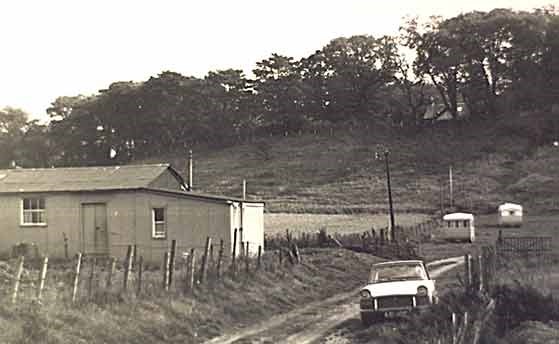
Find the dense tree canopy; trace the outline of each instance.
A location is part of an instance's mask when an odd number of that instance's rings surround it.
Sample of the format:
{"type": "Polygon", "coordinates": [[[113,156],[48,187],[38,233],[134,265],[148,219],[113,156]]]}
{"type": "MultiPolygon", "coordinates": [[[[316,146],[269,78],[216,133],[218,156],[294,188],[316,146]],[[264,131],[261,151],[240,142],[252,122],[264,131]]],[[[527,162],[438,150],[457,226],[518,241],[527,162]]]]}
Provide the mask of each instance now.
{"type": "Polygon", "coordinates": [[[398,37],[361,35],[335,38],[319,50],[298,60],[278,53],[256,63],[252,77],[245,76],[241,70],[210,71],[203,79],[165,71],[142,82],[118,81],[90,96],[59,96],[46,111],[51,119],[47,126],[30,120],[25,112],[10,108],[0,109],[0,141],[4,149],[0,155],[0,166],[7,167],[14,161],[23,166],[114,164],[172,151],[179,151],[196,144],[225,146],[252,139],[256,136],[278,134],[285,135],[325,125],[332,127],[345,126],[408,128],[418,128],[425,124],[424,113],[429,106],[438,105],[437,114],[450,113],[456,120],[462,103],[468,108],[471,120],[481,120],[515,112],[540,110],[549,111],[559,100],[559,17],[556,9],[549,7],[530,12],[517,12],[506,9],[496,9],[489,12],[474,11],[446,19],[433,17],[426,24],[414,19],[407,20],[398,37]]]}

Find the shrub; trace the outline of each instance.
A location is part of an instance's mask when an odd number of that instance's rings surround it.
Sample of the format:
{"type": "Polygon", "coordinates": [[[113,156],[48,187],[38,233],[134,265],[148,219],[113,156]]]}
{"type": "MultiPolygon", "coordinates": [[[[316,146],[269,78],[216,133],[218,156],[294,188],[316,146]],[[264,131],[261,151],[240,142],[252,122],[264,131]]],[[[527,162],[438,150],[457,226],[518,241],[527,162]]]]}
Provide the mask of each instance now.
{"type": "Polygon", "coordinates": [[[524,321],[536,321],[547,322],[553,320],[559,320],[559,300],[555,299],[550,293],[546,295],[536,288],[532,286],[522,285],[518,282],[515,286],[503,285],[497,286],[494,290],[494,297],[496,301],[495,318],[497,325],[497,331],[499,335],[504,335],[507,331],[516,327],[524,321]]]}

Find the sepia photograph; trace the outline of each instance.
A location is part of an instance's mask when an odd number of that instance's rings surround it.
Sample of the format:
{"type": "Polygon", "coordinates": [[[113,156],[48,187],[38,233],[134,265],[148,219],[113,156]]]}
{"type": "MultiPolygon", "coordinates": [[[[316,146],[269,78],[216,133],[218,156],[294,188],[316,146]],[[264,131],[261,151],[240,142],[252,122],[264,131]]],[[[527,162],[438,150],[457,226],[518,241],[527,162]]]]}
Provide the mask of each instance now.
{"type": "Polygon", "coordinates": [[[559,0],[389,0],[180,1],[116,0],[5,0],[0,3],[0,187],[0,344],[559,344],[559,18],[559,0]]]}

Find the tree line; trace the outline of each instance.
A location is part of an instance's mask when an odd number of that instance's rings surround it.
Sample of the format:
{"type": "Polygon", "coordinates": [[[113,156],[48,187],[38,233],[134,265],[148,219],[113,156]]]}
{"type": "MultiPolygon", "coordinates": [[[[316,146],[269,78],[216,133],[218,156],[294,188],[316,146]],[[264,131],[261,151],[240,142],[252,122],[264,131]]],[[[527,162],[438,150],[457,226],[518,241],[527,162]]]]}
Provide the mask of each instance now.
{"type": "Polygon", "coordinates": [[[490,119],[503,114],[540,110],[549,111],[559,98],[559,20],[557,8],[547,7],[530,12],[496,9],[489,12],[474,11],[446,19],[431,17],[426,23],[411,17],[404,22],[398,35],[378,37],[363,35],[336,38],[309,56],[299,59],[277,54],[256,63],[252,78],[235,69],[210,71],[203,79],[166,71],[143,82],[119,81],[93,95],[59,96],[47,110],[50,121],[45,125],[29,120],[27,114],[18,109],[6,108],[0,111],[0,141],[5,149],[0,154],[0,166],[7,167],[14,161],[25,167],[114,164],[184,149],[197,144],[225,146],[267,135],[297,132],[318,126],[340,127],[350,125],[359,127],[417,131],[425,122],[424,117],[427,107],[435,108],[435,117],[444,113],[458,121],[461,107],[468,108],[469,120],[490,119]]]}

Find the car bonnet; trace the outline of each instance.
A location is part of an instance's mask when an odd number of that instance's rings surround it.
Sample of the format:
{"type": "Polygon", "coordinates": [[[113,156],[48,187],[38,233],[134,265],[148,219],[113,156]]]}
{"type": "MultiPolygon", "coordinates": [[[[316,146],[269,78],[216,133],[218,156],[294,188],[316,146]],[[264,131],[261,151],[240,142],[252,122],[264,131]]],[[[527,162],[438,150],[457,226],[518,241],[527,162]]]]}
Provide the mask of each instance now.
{"type": "Polygon", "coordinates": [[[430,293],[432,293],[434,286],[432,281],[428,280],[414,280],[410,281],[401,281],[385,282],[370,284],[366,285],[363,289],[368,290],[373,297],[385,296],[390,295],[413,295],[417,293],[417,288],[421,286],[427,287],[430,293]]]}

